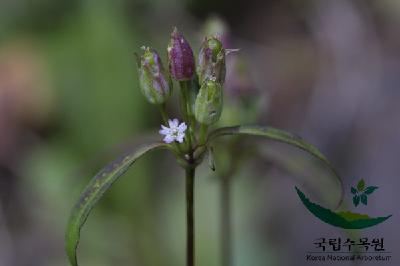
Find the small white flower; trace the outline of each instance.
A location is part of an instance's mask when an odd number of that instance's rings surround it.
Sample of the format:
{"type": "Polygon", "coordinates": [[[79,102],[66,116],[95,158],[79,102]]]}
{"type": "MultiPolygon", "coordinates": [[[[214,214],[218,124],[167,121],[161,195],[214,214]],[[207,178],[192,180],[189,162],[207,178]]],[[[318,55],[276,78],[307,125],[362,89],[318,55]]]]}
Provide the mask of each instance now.
{"type": "Polygon", "coordinates": [[[187,128],[187,125],[183,122],[179,124],[179,123],[178,119],[174,119],[172,120],[168,120],[169,127],[162,125],[161,126],[162,129],[159,132],[160,134],[165,135],[163,141],[167,143],[172,143],[173,141],[177,141],[180,143],[184,142],[183,141],[185,136],[185,132],[187,128]]]}

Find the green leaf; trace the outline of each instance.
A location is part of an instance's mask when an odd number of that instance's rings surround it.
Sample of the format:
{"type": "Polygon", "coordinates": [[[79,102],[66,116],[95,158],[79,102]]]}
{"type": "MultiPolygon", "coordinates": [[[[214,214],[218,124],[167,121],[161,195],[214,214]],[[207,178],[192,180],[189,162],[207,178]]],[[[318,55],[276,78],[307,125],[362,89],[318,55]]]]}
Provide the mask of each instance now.
{"type": "Polygon", "coordinates": [[[367,195],[363,194],[361,196],[361,202],[365,205],[367,205],[368,199],[367,200],[367,195]]]}
{"type": "Polygon", "coordinates": [[[351,187],[351,193],[353,194],[357,194],[357,190],[353,187],[351,187]]]}
{"type": "Polygon", "coordinates": [[[357,195],[353,197],[353,204],[357,207],[358,206],[360,201],[360,197],[357,195]]]}
{"type": "Polygon", "coordinates": [[[341,189],[341,194],[338,206],[340,206],[342,202],[343,198],[343,185],[341,179],[332,165],[326,157],[313,145],[309,143],[300,137],[288,132],[278,129],[270,127],[262,126],[234,126],[232,127],[225,127],[217,129],[211,132],[208,137],[208,142],[210,142],[217,138],[221,136],[228,135],[248,135],[264,137],[270,139],[285,143],[294,146],[303,150],[309,153],[324,163],[333,173],[340,183],[341,189]]]}
{"type": "Polygon", "coordinates": [[[364,191],[364,192],[367,196],[368,195],[372,194],[377,188],[378,190],[378,187],[374,186],[371,186],[367,187],[364,191]]]}
{"type": "Polygon", "coordinates": [[[364,190],[365,186],[365,181],[362,179],[358,182],[357,187],[358,191],[361,192],[364,190]]]}
{"type": "Polygon", "coordinates": [[[168,147],[168,145],[163,143],[154,143],[140,148],[132,152],[126,154],[105,167],[91,180],[82,193],[78,201],[72,210],[68,223],[65,238],[65,248],[71,265],[76,266],[78,265],[76,254],[77,247],[79,243],[80,233],[81,228],[87,220],[88,216],[95,205],[104,194],[119,177],[124,174],[133,163],[139,158],[150,151],[168,147]]]}

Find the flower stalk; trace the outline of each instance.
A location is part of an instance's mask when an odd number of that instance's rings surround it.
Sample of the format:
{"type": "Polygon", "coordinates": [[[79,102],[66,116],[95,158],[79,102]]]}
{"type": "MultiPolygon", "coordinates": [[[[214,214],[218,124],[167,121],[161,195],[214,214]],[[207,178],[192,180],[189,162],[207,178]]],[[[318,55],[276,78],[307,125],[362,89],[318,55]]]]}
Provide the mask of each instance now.
{"type": "Polygon", "coordinates": [[[159,108],[162,119],[165,124],[167,123],[168,119],[168,115],[166,111],[166,107],[165,103],[161,103],[163,104],[159,104],[159,108]]]}
{"type": "Polygon", "coordinates": [[[188,144],[188,149],[187,147],[188,152],[190,150],[192,146],[193,133],[193,127],[195,126],[193,122],[193,119],[191,98],[189,94],[190,86],[190,81],[181,81],[179,82],[181,90],[180,99],[181,108],[184,118],[184,119],[189,126],[189,130],[186,131],[186,136],[188,144]]]}
{"type": "Polygon", "coordinates": [[[204,124],[201,124],[200,126],[200,130],[199,145],[204,145],[206,141],[208,128],[208,125],[204,124]]]}
{"type": "Polygon", "coordinates": [[[195,228],[194,197],[195,173],[195,167],[189,167],[185,169],[186,175],[186,198],[187,232],[187,255],[186,253],[187,259],[187,266],[195,266],[195,228]]]}

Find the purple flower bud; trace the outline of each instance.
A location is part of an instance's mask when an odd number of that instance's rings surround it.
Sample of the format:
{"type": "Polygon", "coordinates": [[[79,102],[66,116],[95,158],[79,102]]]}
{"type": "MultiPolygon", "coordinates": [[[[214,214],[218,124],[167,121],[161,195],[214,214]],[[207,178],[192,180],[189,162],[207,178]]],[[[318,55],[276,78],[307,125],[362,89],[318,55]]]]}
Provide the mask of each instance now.
{"type": "Polygon", "coordinates": [[[172,92],[172,85],[169,78],[166,74],[159,55],[156,51],[150,48],[144,48],[144,54],[139,57],[138,56],[139,77],[139,84],[142,92],[146,98],[150,103],[157,104],[162,104],[168,99],[172,92]]]}
{"type": "Polygon", "coordinates": [[[176,27],[175,27],[171,35],[171,39],[167,49],[168,53],[169,63],[169,68],[171,76],[175,79],[179,81],[189,80],[192,78],[195,71],[195,66],[193,52],[189,44],[180,32],[179,33],[176,27]]]}

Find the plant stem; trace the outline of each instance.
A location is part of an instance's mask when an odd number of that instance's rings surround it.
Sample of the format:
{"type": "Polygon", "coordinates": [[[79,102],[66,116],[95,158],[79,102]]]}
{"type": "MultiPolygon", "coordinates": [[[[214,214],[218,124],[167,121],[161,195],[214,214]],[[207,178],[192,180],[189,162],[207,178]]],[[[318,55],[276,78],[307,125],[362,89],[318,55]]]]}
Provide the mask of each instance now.
{"type": "Polygon", "coordinates": [[[208,125],[204,124],[201,124],[200,127],[200,134],[199,143],[200,145],[204,145],[206,141],[207,132],[208,128],[208,125]]]}
{"type": "Polygon", "coordinates": [[[221,233],[221,242],[222,262],[222,266],[232,266],[231,257],[231,225],[231,188],[230,175],[225,175],[221,177],[221,182],[220,186],[221,190],[221,201],[220,199],[221,206],[221,223],[220,227],[221,233]]]}
{"type": "Polygon", "coordinates": [[[192,100],[191,90],[195,89],[193,88],[192,87],[191,82],[190,80],[188,81],[181,81],[179,82],[181,89],[181,108],[183,112],[184,116],[184,118],[189,128],[186,132],[186,136],[188,141],[188,146],[191,147],[193,142],[195,141],[195,137],[194,132],[196,125],[193,112],[192,113],[193,98],[192,100]]]}
{"type": "Polygon", "coordinates": [[[164,123],[167,125],[169,124],[167,124],[168,120],[168,116],[166,111],[166,107],[165,103],[163,103],[159,105],[159,109],[164,123]]]}
{"type": "Polygon", "coordinates": [[[187,221],[187,266],[195,266],[195,236],[194,213],[194,187],[195,169],[190,167],[186,169],[186,187],[187,221]]]}
{"type": "Polygon", "coordinates": [[[188,99],[187,86],[187,82],[185,81],[181,81],[179,82],[180,88],[180,104],[181,110],[183,114],[184,118],[186,122],[189,122],[188,111],[188,99]]]}

